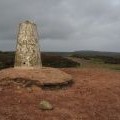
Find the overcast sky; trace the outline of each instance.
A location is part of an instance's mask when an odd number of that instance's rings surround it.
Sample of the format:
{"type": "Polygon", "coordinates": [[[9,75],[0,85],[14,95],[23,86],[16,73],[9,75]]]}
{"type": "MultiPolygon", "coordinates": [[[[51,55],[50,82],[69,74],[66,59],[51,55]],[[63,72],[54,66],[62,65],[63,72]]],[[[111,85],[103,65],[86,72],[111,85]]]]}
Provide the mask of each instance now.
{"type": "Polygon", "coordinates": [[[86,50],[109,51],[120,52],[120,0],[0,0],[0,50],[5,51],[11,50],[15,50],[16,42],[16,36],[18,28],[18,24],[26,20],[30,20],[36,23],[38,27],[38,31],[40,36],[40,44],[42,51],[67,51],[86,50]]]}

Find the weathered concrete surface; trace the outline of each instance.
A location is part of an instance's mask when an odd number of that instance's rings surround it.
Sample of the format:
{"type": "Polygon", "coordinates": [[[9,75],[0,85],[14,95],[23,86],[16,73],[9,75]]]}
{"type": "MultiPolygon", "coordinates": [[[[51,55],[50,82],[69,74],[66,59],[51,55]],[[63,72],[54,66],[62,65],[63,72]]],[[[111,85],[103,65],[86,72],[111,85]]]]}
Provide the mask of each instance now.
{"type": "Polygon", "coordinates": [[[14,67],[25,68],[37,68],[42,67],[42,64],[41,59],[39,46],[38,41],[38,37],[37,28],[36,24],[33,23],[29,21],[26,21],[22,23],[19,26],[19,30],[17,38],[16,54],[15,57],[15,63],[14,67]]]}
{"type": "Polygon", "coordinates": [[[0,70],[0,83],[3,82],[8,82],[13,81],[21,83],[26,86],[30,86],[33,85],[38,86],[43,88],[47,87],[51,86],[49,87],[54,87],[58,86],[62,87],[67,86],[71,84],[72,84],[72,76],[60,70],[55,68],[43,67],[41,68],[43,69],[21,69],[11,68],[0,70]]]}

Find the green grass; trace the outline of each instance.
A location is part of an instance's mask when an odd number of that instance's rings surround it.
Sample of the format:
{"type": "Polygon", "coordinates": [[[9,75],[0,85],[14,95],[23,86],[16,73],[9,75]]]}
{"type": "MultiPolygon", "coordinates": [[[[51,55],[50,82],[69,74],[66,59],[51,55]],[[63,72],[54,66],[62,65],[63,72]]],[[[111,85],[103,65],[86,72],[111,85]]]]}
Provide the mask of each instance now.
{"type": "Polygon", "coordinates": [[[117,70],[120,71],[120,64],[103,64],[103,67],[106,68],[113,70],[117,70]]]}
{"type": "Polygon", "coordinates": [[[82,68],[88,68],[86,67],[95,68],[102,68],[109,69],[113,70],[120,71],[120,64],[109,64],[103,63],[105,62],[101,59],[97,58],[90,58],[90,60],[87,60],[87,61],[84,59],[82,59],[81,69],[82,68]],[[85,60],[86,62],[84,62],[85,60]]]}

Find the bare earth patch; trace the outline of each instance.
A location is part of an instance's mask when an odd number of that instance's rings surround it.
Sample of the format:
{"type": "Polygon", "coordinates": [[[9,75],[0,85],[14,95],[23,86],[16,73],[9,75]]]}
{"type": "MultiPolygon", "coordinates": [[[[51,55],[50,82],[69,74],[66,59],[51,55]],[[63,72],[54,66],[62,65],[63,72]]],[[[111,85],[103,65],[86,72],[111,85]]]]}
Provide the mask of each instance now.
{"type": "Polygon", "coordinates": [[[101,69],[96,69],[98,68],[93,69],[87,68],[83,69],[69,68],[71,69],[66,68],[62,69],[60,69],[72,75],[73,78],[75,83],[70,87],[65,89],[55,90],[44,90],[39,87],[35,86],[29,87],[18,86],[17,84],[0,85],[0,120],[120,120],[120,76],[119,72],[109,70],[101,69]],[[41,100],[47,100],[53,105],[54,109],[50,111],[43,111],[39,109],[39,104],[41,100]]]}

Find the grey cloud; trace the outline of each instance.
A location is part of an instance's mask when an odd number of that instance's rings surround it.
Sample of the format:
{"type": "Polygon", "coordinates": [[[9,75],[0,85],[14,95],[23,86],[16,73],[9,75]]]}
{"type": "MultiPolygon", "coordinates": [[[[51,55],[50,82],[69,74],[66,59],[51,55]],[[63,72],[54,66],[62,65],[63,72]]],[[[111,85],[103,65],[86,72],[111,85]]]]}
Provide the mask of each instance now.
{"type": "Polygon", "coordinates": [[[4,50],[9,50],[14,48],[15,42],[18,26],[19,23],[27,19],[29,19],[35,22],[38,26],[38,30],[40,35],[40,39],[41,45],[43,50],[52,51],[66,51],[79,50],[83,49],[112,51],[116,51],[120,52],[120,33],[119,35],[120,27],[120,0],[8,0],[1,1],[0,2],[0,50],[3,49],[3,45],[4,46],[4,50]],[[11,45],[8,47],[7,41],[11,45]]]}

